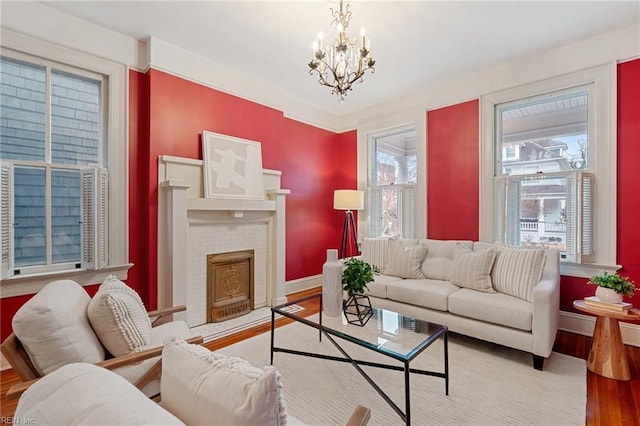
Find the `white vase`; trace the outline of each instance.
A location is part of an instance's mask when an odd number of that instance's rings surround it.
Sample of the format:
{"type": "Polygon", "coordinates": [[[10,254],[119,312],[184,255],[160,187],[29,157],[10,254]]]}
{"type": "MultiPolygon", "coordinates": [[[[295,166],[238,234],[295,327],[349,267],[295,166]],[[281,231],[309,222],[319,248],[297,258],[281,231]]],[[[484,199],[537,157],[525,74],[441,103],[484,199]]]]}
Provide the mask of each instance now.
{"type": "Polygon", "coordinates": [[[328,316],[337,316],[341,315],[343,302],[342,277],[343,266],[338,260],[338,249],[328,249],[326,261],[323,266],[322,283],[322,300],[324,313],[328,316]]]}
{"type": "Polygon", "coordinates": [[[623,299],[623,295],[619,293],[612,289],[599,286],[596,289],[595,294],[598,298],[600,300],[604,302],[611,303],[620,303],[623,299]]]}

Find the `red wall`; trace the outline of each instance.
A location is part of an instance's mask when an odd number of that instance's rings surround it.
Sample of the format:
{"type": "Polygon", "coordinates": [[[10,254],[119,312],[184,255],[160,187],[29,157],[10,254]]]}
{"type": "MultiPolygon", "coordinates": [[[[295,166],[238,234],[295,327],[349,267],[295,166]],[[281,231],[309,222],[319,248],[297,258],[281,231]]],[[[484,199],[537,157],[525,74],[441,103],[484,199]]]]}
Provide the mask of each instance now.
{"type": "Polygon", "coordinates": [[[435,239],[479,240],[479,200],[478,196],[479,176],[479,101],[473,100],[464,103],[429,111],[427,115],[427,237],[435,239]]]}
{"type": "MultiPolygon", "coordinates": [[[[341,135],[285,118],[283,112],[205,87],[156,70],[151,70],[140,79],[148,78],[148,96],[141,96],[142,103],[148,98],[148,139],[144,141],[145,133],[140,131],[140,152],[149,151],[146,155],[140,155],[137,164],[131,162],[131,174],[136,173],[139,166],[141,187],[148,187],[141,195],[140,208],[146,210],[143,216],[147,228],[139,234],[145,238],[145,249],[132,258],[133,262],[140,265],[148,292],[146,302],[155,307],[157,296],[157,253],[157,157],[162,154],[201,159],[201,131],[206,130],[261,142],[264,168],[282,170],[282,187],[292,190],[286,201],[286,279],[291,280],[321,273],[325,250],[339,244],[341,228],[335,227],[336,213],[332,208],[333,189],[344,186],[355,187],[355,171],[345,174],[341,169],[341,151],[347,152],[350,167],[355,168],[356,133],[341,135]]],[[[138,237],[132,229],[131,239],[138,237]]]]}

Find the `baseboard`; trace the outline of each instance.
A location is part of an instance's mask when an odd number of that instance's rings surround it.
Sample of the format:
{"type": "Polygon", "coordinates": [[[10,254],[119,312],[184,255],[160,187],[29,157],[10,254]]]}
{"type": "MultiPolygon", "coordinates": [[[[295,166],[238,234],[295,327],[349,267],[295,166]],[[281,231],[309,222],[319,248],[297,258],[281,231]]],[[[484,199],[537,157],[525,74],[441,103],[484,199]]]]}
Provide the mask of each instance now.
{"type": "MultiPolygon", "coordinates": [[[[596,317],[570,312],[560,311],[560,321],[559,328],[562,330],[574,333],[588,336],[592,336],[595,325],[596,317]]],[[[622,338],[624,343],[633,346],[640,347],[640,325],[637,325],[620,321],[620,327],[622,338]]]]}
{"type": "Polygon", "coordinates": [[[319,275],[310,276],[294,280],[288,281],[285,284],[285,294],[288,295],[294,293],[311,289],[317,287],[321,286],[322,282],[322,274],[317,274],[319,275]]]}

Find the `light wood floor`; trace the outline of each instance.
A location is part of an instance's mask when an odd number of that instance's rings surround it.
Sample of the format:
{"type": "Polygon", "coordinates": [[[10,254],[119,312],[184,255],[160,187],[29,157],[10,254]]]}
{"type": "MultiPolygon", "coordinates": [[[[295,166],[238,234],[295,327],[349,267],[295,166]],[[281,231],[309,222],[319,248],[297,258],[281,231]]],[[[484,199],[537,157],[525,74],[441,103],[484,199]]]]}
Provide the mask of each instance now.
{"type": "MultiPolygon", "coordinates": [[[[591,426],[640,426],[640,348],[636,347],[626,346],[632,379],[628,381],[618,381],[601,377],[587,370],[587,403],[585,424],[591,426]]],[[[571,333],[559,331],[553,351],[587,360],[592,338],[571,333]]],[[[5,395],[10,386],[20,381],[12,370],[1,371],[0,382],[0,413],[2,423],[7,423],[6,418],[13,415],[18,400],[6,400],[5,395]]],[[[265,332],[269,331],[271,325],[265,324],[207,344],[208,348],[212,350],[218,349],[265,332]]],[[[317,290],[299,293],[290,297],[292,299],[318,291],[317,290]]],[[[316,313],[316,309],[307,306],[305,312],[309,315],[316,313]]],[[[280,319],[277,325],[281,326],[291,321],[286,319],[280,319]]]]}

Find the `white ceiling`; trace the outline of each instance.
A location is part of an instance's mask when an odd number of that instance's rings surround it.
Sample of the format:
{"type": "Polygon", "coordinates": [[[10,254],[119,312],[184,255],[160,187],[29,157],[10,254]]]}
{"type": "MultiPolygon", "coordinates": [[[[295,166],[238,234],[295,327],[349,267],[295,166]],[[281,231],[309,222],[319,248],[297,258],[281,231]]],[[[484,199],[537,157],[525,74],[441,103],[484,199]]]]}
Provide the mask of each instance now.
{"type": "Polygon", "coordinates": [[[640,22],[640,1],[501,1],[495,2],[473,1],[369,1],[351,1],[352,17],[350,32],[351,37],[357,37],[362,26],[370,37],[373,56],[376,61],[376,73],[365,75],[365,83],[356,86],[341,106],[329,88],[322,87],[307,73],[312,41],[320,30],[325,33],[325,40],[332,39],[329,8],[336,2],[321,1],[45,1],[45,5],[138,39],[152,36],[257,78],[300,101],[332,113],[345,114],[367,106],[387,101],[443,80],[465,74],[500,61],[525,56],[640,22]]]}

